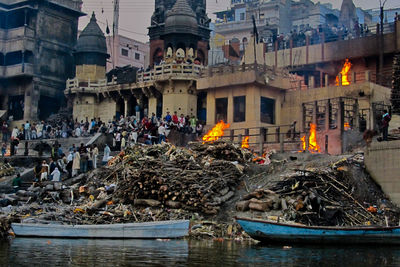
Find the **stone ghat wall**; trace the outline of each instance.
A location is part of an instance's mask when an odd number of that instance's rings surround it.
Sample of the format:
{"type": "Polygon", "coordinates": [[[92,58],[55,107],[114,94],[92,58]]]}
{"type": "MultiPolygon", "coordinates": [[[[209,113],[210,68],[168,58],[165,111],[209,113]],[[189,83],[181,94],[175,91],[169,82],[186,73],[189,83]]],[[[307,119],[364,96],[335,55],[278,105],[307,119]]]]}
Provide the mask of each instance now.
{"type": "Polygon", "coordinates": [[[365,155],[365,162],[367,169],[376,182],[381,186],[383,191],[390,197],[392,201],[400,206],[400,141],[391,141],[389,142],[373,143],[367,151],[365,155]]]}

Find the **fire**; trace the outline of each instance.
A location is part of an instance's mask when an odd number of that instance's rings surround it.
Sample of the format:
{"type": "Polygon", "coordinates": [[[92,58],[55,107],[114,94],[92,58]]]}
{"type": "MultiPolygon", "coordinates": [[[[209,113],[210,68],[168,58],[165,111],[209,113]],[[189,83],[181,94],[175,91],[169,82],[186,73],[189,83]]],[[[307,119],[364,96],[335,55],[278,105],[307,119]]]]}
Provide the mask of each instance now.
{"type": "Polygon", "coordinates": [[[302,144],[302,151],[299,152],[307,151],[306,150],[306,136],[304,136],[301,138],[302,144]]]}
{"type": "MultiPolygon", "coordinates": [[[[349,60],[350,59],[346,59],[345,63],[341,71],[342,81],[341,85],[345,86],[350,85],[350,83],[349,79],[348,74],[352,66],[352,65],[349,60]]],[[[337,76],[336,79],[336,85],[339,86],[339,76],[337,76]]]]}
{"type": "Polygon", "coordinates": [[[244,149],[248,149],[249,147],[249,136],[247,136],[243,139],[241,147],[244,149]]]}
{"type": "Polygon", "coordinates": [[[211,142],[219,140],[224,134],[224,130],[225,130],[230,127],[230,124],[226,124],[222,121],[221,121],[216,125],[215,125],[213,129],[208,132],[202,139],[205,142],[211,142]]]}
{"type": "Polygon", "coordinates": [[[351,129],[350,123],[346,122],[344,124],[344,130],[347,131],[351,129]]]}
{"type": "Polygon", "coordinates": [[[317,142],[316,134],[316,130],[317,128],[316,124],[310,124],[310,131],[309,146],[309,150],[312,152],[320,152],[320,148],[317,142]]]}
{"type": "MultiPolygon", "coordinates": [[[[316,153],[320,153],[321,152],[320,147],[317,142],[317,138],[316,133],[317,128],[316,124],[310,124],[310,130],[309,145],[308,150],[313,153],[318,152],[316,153]]],[[[301,139],[303,151],[299,151],[301,152],[306,151],[306,136],[303,136],[301,139]]]]}

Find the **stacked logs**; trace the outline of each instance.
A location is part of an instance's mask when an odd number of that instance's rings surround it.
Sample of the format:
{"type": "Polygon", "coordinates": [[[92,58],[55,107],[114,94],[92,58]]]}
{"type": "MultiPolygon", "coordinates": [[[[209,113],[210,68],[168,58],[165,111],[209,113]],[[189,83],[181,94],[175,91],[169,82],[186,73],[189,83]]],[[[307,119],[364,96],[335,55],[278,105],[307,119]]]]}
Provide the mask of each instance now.
{"type": "MultiPolygon", "coordinates": [[[[336,169],[329,168],[318,170],[313,169],[309,170],[296,170],[281,180],[275,182],[271,182],[266,188],[258,189],[242,198],[236,205],[237,211],[249,211],[267,213],[271,212],[275,215],[279,214],[283,220],[289,221],[293,221],[307,225],[316,226],[350,226],[373,225],[397,225],[399,215],[390,201],[381,196],[365,196],[364,193],[357,194],[358,188],[356,183],[345,174],[349,171],[345,165],[336,169]],[[368,203],[364,200],[369,197],[375,198],[373,203],[368,203]]],[[[371,194],[374,190],[369,188],[371,194]]]]}
{"type": "Polygon", "coordinates": [[[130,204],[136,206],[181,208],[185,210],[211,215],[218,214],[221,205],[233,197],[247,162],[251,162],[252,156],[249,152],[242,150],[239,146],[229,143],[218,142],[211,144],[192,143],[190,149],[182,149],[169,144],[149,147],[145,146],[135,146],[117,157],[102,175],[88,184],[87,187],[99,187],[105,184],[116,184],[115,190],[112,195],[112,199],[115,203],[130,204]]]}

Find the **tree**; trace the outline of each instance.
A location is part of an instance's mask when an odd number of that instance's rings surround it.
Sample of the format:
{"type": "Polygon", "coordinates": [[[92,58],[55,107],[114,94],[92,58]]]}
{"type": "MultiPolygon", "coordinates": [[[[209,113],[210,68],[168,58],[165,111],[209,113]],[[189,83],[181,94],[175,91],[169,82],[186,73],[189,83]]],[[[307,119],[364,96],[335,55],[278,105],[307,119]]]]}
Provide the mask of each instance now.
{"type": "Polygon", "coordinates": [[[400,114],[400,54],[394,57],[393,68],[393,77],[392,86],[391,101],[393,110],[393,114],[394,113],[400,114]]]}

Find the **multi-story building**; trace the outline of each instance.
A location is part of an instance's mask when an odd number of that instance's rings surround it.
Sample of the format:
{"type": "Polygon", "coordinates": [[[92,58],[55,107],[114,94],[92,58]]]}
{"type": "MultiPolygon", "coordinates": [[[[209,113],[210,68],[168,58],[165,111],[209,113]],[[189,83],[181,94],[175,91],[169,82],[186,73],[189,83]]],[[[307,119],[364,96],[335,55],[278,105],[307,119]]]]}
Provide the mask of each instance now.
{"type": "MultiPolygon", "coordinates": [[[[384,9],[384,22],[387,23],[394,22],[396,14],[396,12],[398,16],[400,13],[400,8],[387,8],[389,9],[384,9]]],[[[370,10],[365,10],[371,15],[372,19],[372,22],[376,24],[379,23],[380,23],[380,10],[378,9],[368,9],[370,10]]]]}
{"type": "Polygon", "coordinates": [[[58,110],[62,101],[66,80],[74,76],[74,67],[73,50],[77,42],[78,19],[82,15],[81,10],[82,0],[44,0],[40,1],[30,0],[1,0],[0,5],[0,109],[6,112],[8,117],[12,117],[14,121],[43,119],[58,110]]]}
{"type": "Polygon", "coordinates": [[[106,39],[107,46],[107,50],[110,55],[110,57],[107,63],[107,72],[111,70],[116,67],[123,67],[129,65],[138,68],[146,68],[149,64],[149,59],[150,47],[148,43],[144,43],[121,35],[117,35],[115,36],[107,36],[106,39]]]}
{"type": "Polygon", "coordinates": [[[370,14],[363,10],[354,6],[353,0],[344,0],[342,4],[341,10],[334,9],[331,4],[316,3],[310,0],[301,0],[297,1],[291,0],[232,0],[230,9],[216,13],[217,17],[215,28],[215,32],[218,36],[222,36],[227,45],[232,40],[239,40],[241,43],[241,52],[245,47],[253,31],[253,23],[252,19],[254,16],[260,38],[263,42],[272,43],[274,38],[280,35],[287,35],[295,31],[306,31],[311,28],[315,29],[326,26],[334,26],[338,27],[345,26],[350,30],[353,30],[356,23],[367,24],[372,24],[372,18],[370,14]]]}

